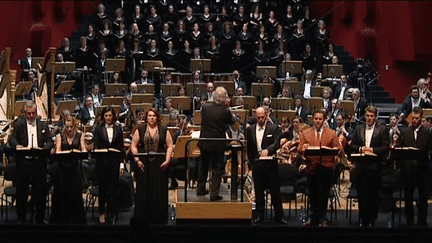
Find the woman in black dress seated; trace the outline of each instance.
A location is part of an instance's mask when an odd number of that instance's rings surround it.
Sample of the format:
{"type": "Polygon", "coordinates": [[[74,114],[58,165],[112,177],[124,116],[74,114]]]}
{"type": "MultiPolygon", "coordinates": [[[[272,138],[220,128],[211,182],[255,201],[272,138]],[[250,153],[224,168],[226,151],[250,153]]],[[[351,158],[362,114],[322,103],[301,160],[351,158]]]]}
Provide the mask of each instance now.
{"type": "MultiPolygon", "coordinates": [[[[81,160],[65,157],[60,157],[50,169],[50,173],[54,189],[52,201],[52,212],[50,220],[50,223],[79,224],[86,224],[85,214],[82,195],[83,186],[82,179],[81,160]]],[[[78,131],[77,132],[76,121],[73,117],[67,117],[64,122],[65,126],[64,130],[56,136],[56,144],[55,153],[59,154],[63,151],[75,149],[83,152],[87,152],[82,132],[78,131]]]]}
{"type": "Polygon", "coordinates": [[[94,129],[94,149],[113,149],[119,152],[103,153],[96,156],[96,169],[99,185],[99,211],[100,215],[99,219],[99,223],[103,224],[108,223],[114,224],[117,211],[117,198],[119,182],[120,164],[123,160],[124,143],[123,142],[123,132],[121,126],[115,124],[116,120],[116,114],[114,110],[110,105],[102,109],[100,121],[98,125],[94,129]]]}
{"type": "Polygon", "coordinates": [[[158,156],[134,157],[137,170],[135,173],[136,179],[136,197],[134,215],[134,220],[140,222],[145,222],[155,224],[166,224],[168,220],[168,181],[166,169],[169,166],[173,150],[173,140],[166,126],[160,125],[161,119],[159,112],[153,108],[147,111],[145,120],[146,125],[140,127],[134,132],[131,146],[131,150],[133,154],[150,152],[165,153],[165,155],[158,156]]]}

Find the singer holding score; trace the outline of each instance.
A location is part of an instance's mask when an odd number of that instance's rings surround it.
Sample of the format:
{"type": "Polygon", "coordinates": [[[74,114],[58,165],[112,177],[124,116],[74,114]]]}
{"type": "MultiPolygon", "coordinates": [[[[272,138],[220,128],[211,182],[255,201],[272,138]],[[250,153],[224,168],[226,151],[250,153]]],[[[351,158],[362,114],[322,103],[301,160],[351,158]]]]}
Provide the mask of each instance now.
{"type": "Polygon", "coordinates": [[[24,117],[16,120],[14,124],[13,132],[10,138],[9,142],[13,150],[17,150],[16,157],[16,202],[17,208],[18,224],[25,224],[26,216],[27,202],[29,191],[29,185],[32,184],[32,199],[36,209],[36,214],[35,216],[37,224],[46,224],[45,218],[46,206],[47,182],[47,170],[48,152],[52,146],[51,134],[48,127],[47,123],[37,118],[37,105],[32,101],[27,101],[24,107],[24,117]]]}
{"type": "MultiPolygon", "coordinates": [[[[326,216],[327,204],[331,186],[333,180],[336,161],[335,156],[306,156],[306,166],[301,166],[299,170],[306,169],[307,178],[311,211],[310,220],[303,225],[307,226],[312,226],[329,227],[329,222],[326,216]]],[[[303,131],[298,147],[299,149],[299,154],[304,154],[307,149],[318,148],[320,149],[324,147],[341,150],[341,145],[339,142],[335,131],[327,127],[323,126],[326,116],[325,112],[321,110],[318,110],[313,113],[313,127],[307,129],[303,131]]]]}

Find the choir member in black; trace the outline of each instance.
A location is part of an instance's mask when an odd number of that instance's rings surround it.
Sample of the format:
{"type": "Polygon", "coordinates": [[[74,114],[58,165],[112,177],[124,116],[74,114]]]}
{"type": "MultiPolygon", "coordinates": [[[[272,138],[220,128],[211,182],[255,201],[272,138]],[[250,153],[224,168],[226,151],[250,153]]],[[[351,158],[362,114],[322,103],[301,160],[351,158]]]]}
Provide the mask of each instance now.
{"type": "Polygon", "coordinates": [[[276,27],[277,33],[273,35],[273,40],[272,38],[273,45],[274,47],[278,47],[279,43],[283,43],[285,47],[286,46],[287,46],[288,41],[288,37],[285,32],[283,26],[280,24],[276,27]]]}
{"type": "Polygon", "coordinates": [[[70,45],[70,41],[69,38],[65,37],[62,45],[57,51],[57,52],[62,54],[63,58],[64,61],[71,62],[75,61],[74,54],[70,45]]]}
{"type": "Polygon", "coordinates": [[[236,41],[235,44],[235,49],[232,50],[232,69],[238,69],[236,70],[244,69],[246,65],[245,66],[247,59],[245,50],[243,49],[241,44],[240,41],[236,41]]]}
{"type": "Polygon", "coordinates": [[[178,14],[175,11],[174,7],[171,3],[168,7],[168,11],[163,17],[163,22],[168,23],[170,27],[170,29],[174,29],[178,22],[179,16],[178,18],[178,14]]]}
{"type": "Polygon", "coordinates": [[[264,25],[268,35],[271,37],[275,37],[274,36],[277,32],[277,27],[279,24],[279,22],[275,17],[274,11],[271,11],[270,10],[268,19],[264,22],[264,25]]]}
{"type": "Polygon", "coordinates": [[[197,18],[193,16],[193,11],[192,7],[188,6],[186,9],[186,15],[183,19],[184,22],[186,27],[186,30],[191,31],[193,31],[193,28],[194,24],[198,22],[198,20],[197,18]]]}
{"type": "Polygon", "coordinates": [[[85,36],[80,37],[80,47],[76,50],[75,55],[76,68],[83,68],[85,67],[90,68],[94,68],[94,55],[92,51],[89,48],[87,44],[87,40],[85,36]]]}
{"type": "Polygon", "coordinates": [[[148,26],[148,31],[145,32],[143,36],[144,41],[147,46],[151,46],[150,45],[151,40],[158,40],[158,34],[154,28],[153,24],[148,26]]]}
{"type": "Polygon", "coordinates": [[[287,5],[287,13],[284,18],[283,23],[283,25],[288,36],[292,37],[292,33],[295,28],[296,23],[296,19],[293,13],[293,9],[291,5],[287,5]]]}
{"type": "MultiPolygon", "coordinates": [[[[18,220],[18,224],[23,224],[26,220],[27,203],[29,191],[29,186],[31,185],[32,203],[36,208],[36,213],[35,218],[37,224],[45,224],[46,201],[47,187],[47,153],[42,153],[39,155],[22,156],[19,152],[15,157],[16,169],[15,181],[16,189],[16,208],[18,220]]],[[[49,151],[52,147],[52,140],[48,125],[44,122],[37,118],[37,109],[36,104],[32,101],[27,101],[24,106],[24,116],[14,122],[14,127],[13,132],[9,139],[9,144],[14,151],[20,148],[39,148],[45,151],[49,151]]]]}
{"type": "Polygon", "coordinates": [[[109,18],[105,11],[106,10],[104,5],[102,3],[98,5],[97,9],[98,11],[95,17],[94,18],[93,23],[95,28],[95,32],[99,32],[98,31],[103,29],[103,21],[108,20],[109,20],[109,18]]]}
{"type": "Polygon", "coordinates": [[[326,26],[323,20],[319,20],[318,23],[318,28],[315,33],[315,48],[317,60],[317,67],[319,72],[321,72],[322,68],[322,57],[327,53],[327,49],[329,45],[330,37],[330,35],[328,29],[326,29],[326,26]]]}
{"type": "Polygon", "coordinates": [[[220,57],[219,44],[217,43],[217,39],[215,36],[211,36],[213,37],[210,37],[209,42],[210,43],[205,50],[205,57],[211,60],[211,72],[218,73],[220,70],[220,57]]]}
{"type": "Polygon", "coordinates": [[[188,33],[186,30],[186,26],[184,21],[183,20],[179,20],[177,24],[177,27],[175,31],[176,42],[174,43],[176,48],[176,49],[180,49],[184,48],[184,41],[187,40],[188,36],[187,38],[188,33]]]}
{"type": "Polygon", "coordinates": [[[246,22],[242,27],[241,31],[237,36],[237,40],[240,41],[241,44],[247,55],[250,56],[253,52],[253,44],[254,40],[253,36],[249,30],[248,28],[248,24],[246,22]]]}
{"type": "Polygon", "coordinates": [[[261,7],[259,4],[255,4],[252,8],[252,10],[250,14],[249,21],[251,33],[255,36],[258,32],[260,26],[263,25],[263,15],[261,11],[261,7]]]}
{"type": "Polygon", "coordinates": [[[270,62],[272,65],[279,66],[281,65],[283,60],[284,60],[285,52],[286,54],[285,48],[285,44],[284,46],[283,42],[278,42],[276,49],[275,49],[271,55],[270,60],[270,62]]]}
{"type": "MultiPolygon", "coordinates": [[[[306,5],[304,8],[303,23],[303,28],[305,29],[306,35],[308,38],[312,38],[314,36],[315,32],[315,25],[317,20],[312,16],[314,15],[311,14],[309,6],[306,5]]],[[[309,39],[308,41],[310,41],[309,39]]]]}
{"type": "Polygon", "coordinates": [[[165,67],[169,67],[177,69],[177,63],[176,63],[178,51],[173,49],[174,47],[173,41],[171,40],[167,42],[167,47],[164,53],[162,60],[165,67]]]}
{"type": "Polygon", "coordinates": [[[127,54],[127,50],[125,44],[126,43],[122,40],[120,40],[117,46],[114,51],[114,58],[125,58],[127,54]]]}
{"type": "Polygon", "coordinates": [[[131,26],[130,37],[130,39],[129,37],[131,43],[127,44],[132,48],[133,48],[133,41],[136,39],[143,41],[143,39],[144,37],[142,32],[141,32],[137,23],[133,23],[131,26]]]}
{"type": "Polygon", "coordinates": [[[305,47],[305,51],[301,54],[301,59],[303,63],[303,70],[305,73],[305,70],[311,70],[315,73],[316,73],[317,61],[317,59],[314,53],[313,53],[311,44],[307,43],[305,47]]]}
{"type": "Polygon", "coordinates": [[[119,180],[120,164],[123,160],[123,153],[124,149],[123,140],[123,132],[121,126],[116,124],[116,114],[114,110],[110,105],[102,109],[100,121],[98,125],[94,129],[93,136],[94,134],[94,149],[114,149],[121,152],[115,153],[104,154],[96,156],[96,169],[99,185],[99,211],[100,215],[99,219],[99,223],[103,224],[108,223],[114,224],[116,219],[117,207],[117,197],[119,180]]]}
{"type": "Polygon", "coordinates": [[[174,37],[169,28],[170,27],[168,23],[164,23],[163,25],[163,29],[161,33],[160,32],[159,41],[159,49],[163,52],[165,52],[167,49],[168,42],[173,41],[174,41],[174,37]]]}
{"type": "Polygon", "coordinates": [[[214,23],[210,22],[205,25],[204,37],[204,41],[203,44],[206,45],[210,43],[210,39],[212,36],[219,37],[219,33],[213,28],[215,28],[214,23]]]}
{"type": "Polygon", "coordinates": [[[141,60],[145,59],[144,58],[144,50],[140,45],[140,40],[136,37],[133,42],[133,45],[131,50],[128,56],[128,71],[130,75],[132,81],[140,75],[141,60]]]}
{"type": "MultiPolygon", "coordinates": [[[[120,41],[123,41],[126,48],[126,44],[130,44],[130,36],[129,32],[125,29],[125,23],[123,22],[119,22],[119,29],[115,31],[114,35],[113,36],[113,42],[116,48],[118,46],[120,41]]],[[[130,46],[127,47],[130,48],[130,46]]]]}
{"type": "Polygon", "coordinates": [[[158,0],[156,5],[160,15],[163,16],[165,16],[168,11],[170,5],[171,6],[172,6],[172,2],[174,1],[168,0],[158,0]]]}
{"type": "Polygon", "coordinates": [[[222,30],[223,32],[224,28],[223,26],[225,22],[230,22],[232,21],[232,17],[228,12],[227,13],[228,9],[226,6],[222,6],[221,9],[221,14],[217,16],[215,24],[216,28],[216,30],[221,32],[222,30]]]}
{"type": "Polygon", "coordinates": [[[106,67],[107,51],[102,51],[99,55],[101,56],[96,60],[95,64],[95,68],[94,70],[97,77],[97,80],[101,83],[105,83],[109,80],[107,78],[106,67]]]}
{"type": "Polygon", "coordinates": [[[295,60],[301,60],[301,54],[304,49],[305,51],[305,45],[307,41],[307,35],[304,29],[303,28],[303,21],[298,19],[297,24],[297,28],[293,31],[292,40],[292,59],[295,60]]]}
{"type": "Polygon", "coordinates": [[[190,61],[193,55],[193,52],[191,48],[190,47],[189,42],[188,40],[184,40],[184,46],[182,50],[180,52],[178,56],[178,60],[177,62],[179,65],[179,70],[181,70],[181,72],[191,72],[190,67],[190,61]]]}
{"type": "Polygon", "coordinates": [[[238,9],[238,13],[233,16],[233,29],[235,32],[236,33],[240,33],[241,30],[244,24],[248,24],[249,20],[249,19],[246,13],[245,12],[245,7],[242,5],[240,5],[238,9]]]}
{"type": "Polygon", "coordinates": [[[157,47],[157,43],[155,39],[152,39],[150,42],[150,46],[147,50],[146,55],[146,60],[160,60],[161,58],[159,53],[159,49],[157,47]]]}
{"type": "Polygon", "coordinates": [[[199,17],[198,21],[200,25],[201,29],[204,29],[206,25],[208,25],[210,23],[214,23],[216,19],[216,17],[215,16],[210,14],[210,9],[208,5],[204,6],[204,13],[199,17]]]}
{"type": "Polygon", "coordinates": [[[193,49],[197,47],[200,48],[204,42],[204,32],[203,34],[200,30],[199,22],[198,24],[197,22],[193,24],[193,30],[188,36],[189,41],[190,43],[190,47],[193,49]]]}
{"type": "Polygon", "coordinates": [[[335,55],[336,57],[336,55],[334,51],[335,46],[334,43],[329,43],[328,47],[328,51],[321,57],[322,59],[322,64],[332,64],[332,60],[335,55]]]}
{"type": "Polygon", "coordinates": [[[260,40],[258,44],[258,48],[255,52],[254,57],[257,64],[256,66],[262,66],[268,64],[269,59],[268,54],[266,51],[266,49],[263,41],[260,40]]]}
{"type": "Polygon", "coordinates": [[[113,20],[112,19],[113,28],[114,32],[117,32],[119,30],[119,26],[120,22],[125,23],[126,20],[124,16],[124,12],[122,8],[117,8],[115,11],[115,16],[113,20]]]}
{"type": "MultiPolygon", "coordinates": [[[[62,160],[58,159],[54,165],[50,169],[50,174],[54,190],[52,198],[52,210],[50,219],[50,223],[81,224],[86,224],[85,214],[82,195],[83,186],[82,181],[81,161],[73,158],[62,157],[62,160]]],[[[59,154],[63,151],[69,151],[73,149],[83,152],[87,152],[83,133],[77,130],[76,119],[70,116],[65,119],[63,131],[56,136],[55,153],[59,154]]]]}
{"type": "Polygon", "coordinates": [[[146,21],[146,25],[153,25],[155,30],[156,31],[160,31],[162,27],[162,21],[161,17],[157,14],[155,6],[151,6],[150,9],[150,14],[147,16],[146,21]]]}
{"type": "MultiPolygon", "coordinates": [[[[263,42],[264,46],[267,48],[269,48],[268,47],[272,40],[269,36],[266,30],[264,25],[260,25],[262,26],[259,26],[259,31],[255,37],[255,44],[258,45],[260,41],[263,42]]],[[[267,49],[265,50],[268,51],[267,49]]]]}
{"type": "Polygon", "coordinates": [[[225,22],[223,25],[223,29],[220,35],[219,41],[220,41],[221,66],[220,72],[230,72],[231,68],[231,59],[233,47],[234,47],[235,35],[234,31],[232,29],[232,24],[229,22],[225,22]]]}
{"type": "Polygon", "coordinates": [[[134,14],[131,17],[130,21],[131,25],[135,23],[138,25],[138,29],[141,31],[145,29],[145,20],[144,16],[141,12],[141,8],[140,5],[136,5],[135,8],[134,14]]]}
{"type": "Polygon", "coordinates": [[[114,49],[114,32],[112,31],[111,22],[108,20],[104,20],[103,25],[103,29],[99,31],[99,43],[103,40],[107,48],[110,50],[114,49]]]}
{"type": "Polygon", "coordinates": [[[156,224],[166,224],[168,220],[168,177],[165,169],[169,166],[173,150],[173,141],[171,135],[166,126],[161,125],[161,117],[159,113],[156,109],[152,108],[146,112],[145,125],[138,128],[133,135],[131,147],[132,154],[154,152],[166,154],[162,156],[156,156],[134,157],[136,168],[135,174],[136,180],[136,191],[134,215],[134,221],[156,224]]]}

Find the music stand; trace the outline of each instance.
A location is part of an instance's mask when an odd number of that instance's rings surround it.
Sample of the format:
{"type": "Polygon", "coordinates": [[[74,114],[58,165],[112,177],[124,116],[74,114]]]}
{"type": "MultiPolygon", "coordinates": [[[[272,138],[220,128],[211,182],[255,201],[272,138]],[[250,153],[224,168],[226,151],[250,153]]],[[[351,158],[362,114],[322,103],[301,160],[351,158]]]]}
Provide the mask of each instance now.
{"type": "Polygon", "coordinates": [[[174,138],[175,133],[181,128],[178,127],[167,127],[167,129],[170,133],[172,138],[173,136],[174,138]]]}
{"type": "Polygon", "coordinates": [[[367,163],[375,161],[378,157],[376,154],[372,153],[354,153],[350,155],[348,159],[352,162],[355,163],[360,163],[367,162],[367,163]]]}
{"type": "Polygon", "coordinates": [[[88,153],[79,151],[80,150],[72,149],[74,150],[62,151],[53,154],[54,159],[58,161],[62,161],[77,160],[87,159],[88,157],[88,153]]]}
{"type": "Polygon", "coordinates": [[[186,91],[188,95],[192,95],[196,96],[205,94],[207,91],[207,84],[205,83],[187,83],[186,86],[186,91]]]}
{"type": "Polygon", "coordinates": [[[201,127],[200,125],[190,125],[188,126],[189,130],[194,131],[200,131],[201,127]]]}
{"type": "Polygon", "coordinates": [[[22,95],[24,99],[25,94],[26,95],[28,95],[31,89],[33,82],[31,81],[20,81],[16,87],[15,96],[19,96],[22,95]]]}
{"type": "Polygon", "coordinates": [[[231,96],[235,94],[235,88],[234,88],[235,86],[233,81],[214,81],[215,88],[222,86],[223,87],[227,90],[229,96],[231,96]]]}
{"type": "Polygon", "coordinates": [[[201,110],[195,110],[193,116],[193,124],[196,125],[201,125],[202,121],[202,117],[201,110]]]}
{"type": "MultiPolygon", "coordinates": [[[[44,62],[44,57],[32,57],[32,65],[31,69],[37,69],[37,64],[40,63],[42,67],[44,62]]],[[[48,64],[49,65],[50,65],[49,61],[48,64]]]]}
{"type": "Polygon", "coordinates": [[[239,119],[242,124],[244,124],[246,121],[249,110],[241,109],[235,109],[237,110],[232,110],[231,113],[236,116],[238,116],[239,119]]]}
{"type": "Polygon", "coordinates": [[[105,95],[108,96],[122,96],[126,94],[128,89],[127,84],[113,83],[111,84],[106,84],[105,87],[105,95]]]}
{"type": "Polygon", "coordinates": [[[211,59],[191,59],[190,62],[191,71],[199,70],[202,72],[209,72],[211,69],[211,59]]]}
{"type": "Polygon", "coordinates": [[[432,115],[432,109],[428,108],[423,108],[423,116],[425,117],[431,115],[432,115]]]}
{"type": "Polygon", "coordinates": [[[14,113],[14,117],[18,117],[22,115],[23,114],[23,110],[25,105],[27,101],[28,100],[20,100],[22,101],[17,101],[15,102],[14,113]]]}
{"type": "Polygon", "coordinates": [[[104,97],[102,100],[101,105],[105,106],[114,105],[122,105],[123,101],[124,98],[122,97],[104,97]]]}
{"type": "Polygon", "coordinates": [[[339,77],[342,75],[343,71],[343,66],[338,64],[327,64],[323,65],[323,77],[339,77]]]}
{"type": "Polygon", "coordinates": [[[322,86],[314,86],[313,85],[312,90],[313,97],[323,97],[323,91],[324,87],[322,86]]]}
{"type": "Polygon", "coordinates": [[[428,158],[427,151],[421,150],[419,148],[413,147],[395,147],[393,151],[394,153],[394,157],[400,159],[417,159],[419,160],[426,159],[428,158]]]}
{"type": "Polygon", "coordinates": [[[319,109],[323,108],[323,98],[319,97],[312,97],[309,99],[305,100],[307,104],[306,105],[308,106],[306,106],[309,112],[312,113],[316,110],[321,110],[319,109]]]}
{"type": "Polygon", "coordinates": [[[302,93],[301,91],[301,87],[300,82],[296,81],[287,81],[283,82],[283,84],[282,91],[284,88],[284,87],[288,86],[290,87],[293,94],[292,94],[293,96],[297,94],[301,94],[302,93]]]}
{"type": "Polygon", "coordinates": [[[181,135],[183,136],[178,136],[176,141],[176,145],[174,148],[174,153],[172,158],[186,158],[185,148],[186,144],[191,138],[191,136],[189,135],[181,135]]]}
{"type": "Polygon", "coordinates": [[[55,62],[55,72],[57,73],[68,74],[73,72],[75,68],[75,62],[55,62]]]}
{"type": "MultiPolygon", "coordinates": [[[[96,113],[96,117],[100,115],[103,109],[104,108],[108,106],[106,105],[101,105],[97,107],[96,113]]],[[[120,105],[111,105],[111,106],[114,110],[116,114],[119,114],[120,109],[120,105]]]]}
{"type": "Polygon", "coordinates": [[[191,98],[188,96],[172,96],[166,98],[170,98],[172,102],[172,106],[178,110],[180,111],[183,110],[191,110],[191,98]]]}
{"type": "Polygon", "coordinates": [[[177,95],[178,90],[181,85],[182,84],[177,83],[174,83],[170,84],[161,84],[161,86],[162,92],[164,97],[177,95]]]}
{"type": "Polygon", "coordinates": [[[55,95],[69,94],[71,91],[76,81],[74,80],[64,80],[66,81],[62,81],[59,86],[55,92],[55,95]]]}
{"type": "Polygon", "coordinates": [[[268,77],[276,78],[277,76],[277,70],[276,66],[257,66],[256,71],[256,76],[259,77],[263,77],[265,73],[268,77]]]}
{"type": "Polygon", "coordinates": [[[130,108],[134,115],[136,114],[136,110],[140,107],[142,107],[144,110],[145,113],[147,111],[154,106],[153,105],[152,103],[142,103],[136,104],[132,103],[131,105],[130,103],[130,108]]]}
{"type": "Polygon", "coordinates": [[[273,87],[271,83],[252,83],[251,90],[252,95],[256,97],[260,97],[262,94],[262,98],[271,96],[273,92],[273,87]]]}
{"type": "Polygon", "coordinates": [[[143,68],[151,72],[159,71],[159,70],[163,68],[163,62],[159,60],[143,60],[142,63],[143,68]]]}
{"type": "Polygon", "coordinates": [[[353,115],[354,117],[355,111],[355,106],[354,101],[350,100],[344,100],[340,101],[341,108],[342,106],[346,114],[352,117],[353,115]]]}
{"type": "Polygon", "coordinates": [[[138,94],[136,93],[132,95],[132,103],[136,104],[137,103],[153,103],[154,98],[154,94],[138,94]]]}
{"type": "Polygon", "coordinates": [[[106,61],[106,71],[111,72],[117,72],[115,71],[124,72],[125,70],[125,58],[107,58],[106,61]]]}
{"type": "Polygon", "coordinates": [[[69,100],[65,101],[60,101],[56,108],[55,114],[57,115],[61,115],[61,112],[66,109],[68,109],[72,114],[75,110],[75,108],[77,104],[77,100],[69,100]]]}
{"type": "Polygon", "coordinates": [[[296,113],[294,110],[277,110],[276,115],[277,113],[277,118],[280,124],[282,120],[282,118],[287,117],[291,121],[295,118],[297,114],[296,113]]]}
{"type": "Polygon", "coordinates": [[[256,108],[257,104],[257,97],[253,96],[233,96],[232,100],[234,105],[235,103],[236,105],[237,99],[243,99],[245,108],[246,109],[250,111],[251,109],[256,108]]]}
{"type": "Polygon", "coordinates": [[[312,147],[310,146],[305,150],[304,155],[306,158],[311,157],[319,157],[320,159],[320,164],[324,158],[331,158],[336,156],[339,154],[339,150],[335,148],[325,147],[312,147]]]}
{"type": "Polygon", "coordinates": [[[294,100],[291,98],[273,98],[272,96],[271,101],[271,108],[277,110],[291,110],[294,106],[294,100]]]}
{"type": "Polygon", "coordinates": [[[297,74],[302,73],[302,61],[283,61],[282,64],[283,70],[281,70],[285,72],[290,72],[292,74],[297,74]]]}
{"type": "Polygon", "coordinates": [[[149,94],[154,94],[154,84],[137,84],[138,89],[138,93],[149,94]]]}

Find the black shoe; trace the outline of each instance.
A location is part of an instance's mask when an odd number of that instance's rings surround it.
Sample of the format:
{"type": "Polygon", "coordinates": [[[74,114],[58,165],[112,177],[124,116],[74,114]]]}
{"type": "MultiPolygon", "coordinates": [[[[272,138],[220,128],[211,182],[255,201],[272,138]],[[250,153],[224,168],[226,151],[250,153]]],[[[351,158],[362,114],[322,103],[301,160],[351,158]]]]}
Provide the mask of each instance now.
{"type": "Polygon", "coordinates": [[[210,198],[210,201],[219,201],[223,199],[223,197],[219,195],[216,196],[212,198],[210,198]]]}
{"type": "Polygon", "coordinates": [[[275,223],[278,224],[286,225],[289,223],[284,219],[286,218],[280,217],[282,218],[275,219],[275,223]]]}
{"type": "Polygon", "coordinates": [[[254,224],[263,224],[264,222],[264,218],[262,217],[258,217],[260,216],[256,217],[253,221],[254,224]]]}
{"type": "Polygon", "coordinates": [[[209,192],[210,191],[206,190],[202,192],[198,192],[198,190],[196,194],[198,196],[201,196],[209,194],[209,192]]]}

